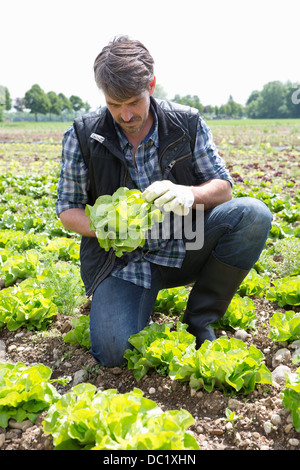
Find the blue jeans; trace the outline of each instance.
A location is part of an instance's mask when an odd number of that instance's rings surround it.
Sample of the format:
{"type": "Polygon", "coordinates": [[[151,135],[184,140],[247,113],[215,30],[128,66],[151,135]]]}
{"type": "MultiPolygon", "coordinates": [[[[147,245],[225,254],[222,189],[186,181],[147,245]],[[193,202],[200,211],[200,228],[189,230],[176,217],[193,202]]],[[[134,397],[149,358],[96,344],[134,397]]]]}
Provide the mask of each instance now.
{"type": "Polygon", "coordinates": [[[250,270],[258,259],[263,249],[271,227],[272,216],[266,205],[257,199],[246,197],[231,200],[205,212],[204,217],[204,246],[200,249],[187,251],[181,269],[164,267],[152,264],[152,287],[148,289],[109,275],[96,289],[92,299],[90,317],[91,353],[100,364],[109,367],[118,366],[124,363],[124,351],[131,346],[127,340],[130,336],[139,332],[147,325],[160,289],[186,285],[196,281],[204,265],[212,253],[219,260],[225,264],[245,270],[250,270]]]}

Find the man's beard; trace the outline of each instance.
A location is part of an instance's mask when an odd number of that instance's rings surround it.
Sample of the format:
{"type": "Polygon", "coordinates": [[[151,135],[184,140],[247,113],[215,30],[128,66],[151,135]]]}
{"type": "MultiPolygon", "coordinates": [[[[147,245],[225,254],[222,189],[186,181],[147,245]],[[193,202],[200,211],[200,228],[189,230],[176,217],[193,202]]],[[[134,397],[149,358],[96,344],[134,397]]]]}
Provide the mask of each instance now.
{"type": "Polygon", "coordinates": [[[136,133],[140,131],[143,127],[145,124],[145,123],[140,116],[133,116],[129,121],[125,121],[121,118],[117,121],[119,125],[125,132],[130,133],[136,133]],[[139,123],[139,125],[135,126],[131,126],[132,123],[139,123]]]}

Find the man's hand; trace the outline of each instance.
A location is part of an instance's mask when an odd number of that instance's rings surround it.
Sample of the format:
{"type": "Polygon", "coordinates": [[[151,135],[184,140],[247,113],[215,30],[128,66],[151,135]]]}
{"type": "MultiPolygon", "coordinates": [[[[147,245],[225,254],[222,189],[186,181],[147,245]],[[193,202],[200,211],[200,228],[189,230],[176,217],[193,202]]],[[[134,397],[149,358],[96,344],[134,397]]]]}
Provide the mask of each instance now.
{"type": "Polygon", "coordinates": [[[178,215],[187,215],[194,202],[194,195],[192,191],[189,187],[181,185],[174,184],[168,180],[164,180],[162,181],[157,181],[153,183],[142,193],[142,197],[148,202],[154,202],[155,206],[162,208],[164,211],[168,212],[172,211],[178,215]]]}

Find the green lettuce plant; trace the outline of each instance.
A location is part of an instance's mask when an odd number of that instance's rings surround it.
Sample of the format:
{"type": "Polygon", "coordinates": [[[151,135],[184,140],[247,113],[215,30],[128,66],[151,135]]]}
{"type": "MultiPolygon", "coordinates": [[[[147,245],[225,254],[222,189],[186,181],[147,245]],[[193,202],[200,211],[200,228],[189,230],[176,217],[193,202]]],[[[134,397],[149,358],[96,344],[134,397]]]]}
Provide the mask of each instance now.
{"type": "Polygon", "coordinates": [[[254,329],[256,324],[257,318],[255,310],[255,304],[251,298],[247,297],[241,297],[240,295],[236,294],[232,299],[227,309],[224,316],[217,322],[213,326],[216,328],[226,328],[230,327],[234,329],[254,329]]]}
{"type": "Polygon", "coordinates": [[[126,350],[125,357],[128,361],[128,367],[134,370],[135,377],[139,381],[150,369],[167,374],[174,380],[189,382],[190,387],[197,390],[203,388],[210,392],[215,388],[226,390],[233,389],[237,392],[247,394],[253,391],[257,383],[272,384],[272,375],[263,362],[264,354],[252,345],[248,348],[244,342],[235,338],[221,337],[213,341],[205,341],[197,351],[195,347],[195,338],[186,331],[187,325],[178,322],[175,330],[171,331],[171,324],[159,325],[153,324],[147,327],[139,333],[130,337],[129,342],[134,346],[133,350],[126,350]]]}
{"type": "Polygon", "coordinates": [[[9,287],[0,291],[0,328],[6,326],[8,330],[12,331],[24,326],[27,330],[45,330],[52,321],[54,316],[57,315],[57,306],[53,303],[52,299],[54,295],[54,290],[50,288],[37,287],[34,279],[27,279],[18,286],[9,287]]]}
{"type": "Polygon", "coordinates": [[[16,364],[4,363],[0,363],[0,426],[5,429],[8,424],[8,420],[12,418],[19,422],[28,419],[34,423],[41,412],[48,409],[50,405],[60,398],[60,395],[50,381],[52,370],[43,364],[36,364],[28,366],[20,362],[16,364]]]}
{"type": "Polygon", "coordinates": [[[263,276],[257,273],[257,272],[253,267],[250,271],[246,277],[242,282],[237,291],[240,296],[254,296],[262,297],[270,285],[270,281],[268,276],[266,275],[263,276]]]}
{"type": "Polygon", "coordinates": [[[6,288],[7,287],[13,284],[18,279],[25,279],[35,274],[39,260],[39,254],[34,250],[29,250],[23,254],[15,254],[14,252],[7,250],[2,250],[0,253],[0,277],[4,280],[6,288]]]}
{"type": "Polygon", "coordinates": [[[269,333],[269,336],[272,340],[281,342],[286,341],[291,342],[300,339],[300,313],[290,310],[283,313],[279,312],[275,312],[269,320],[269,324],[271,325],[271,329],[269,333]]]}
{"type": "Polygon", "coordinates": [[[159,291],[154,308],[154,311],[159,312],[163,312],[174,315],[178,314],[183,312],[186,307],[187,302],[189,294],[188,288],[184,287],[175,287],[173,288],[163,289],[159,291]]]}
{"type": "Polygon", "coordinates": [[[108,251],[112,248],[115,252],[116,256],[121,257],[124,252],[130,252],[139,247],[144,247],[146,234],[153,224],[162,220],[162,212],[144,200],[139,190],[130,190],[125,187],[121,187],[112,195],[104,195],[99,197],[93,206],[87,205],[85,210],[88,217],[91,221],[90,228],[95,231],[98,240],[101,247],[108,251]]]}
{"type": "Polygon", "coordinates": [[[142,391],[136,388],[131,393],[119,394],[114,388],[99,392],[93,384],[83,383],[74,387],[51,406],[43,423],[44,432],[52,435],[55,449],[60,450],[173,450],[199,450],[198,445],[194,437],[184,430],[195,422],[193,417],[185,410],[163,412],[153,401],[144,397],[142,391]]]}
{"type": "Polygon", "coordinates": [[[52,239],[54,240],[49,240],[48,244],[44,247],[44,251],[56,254],[60,260],[69,261],[69,260],[74,261],[78,261],[80,257],[80,244],[76,241],[72,239],[65,237],[61,237],[57,238],[52,239]]]}
{"type": "Polygon", "coordinates": [[[296,306],[300,305],[300,276],[287,276],[273,281],[273,286],[269,290],[266,295],[267,300],[276,301],[280,307],[284,307],[286,305],[292,305],[296,306]]]}
{"type": "Polygon", "coordinates": [[[282,391],[281,395],[283,404],[287,410],[291,411],[292,415],[293,424],[296,430],[296,431],[300,432],[300,368],[298,368],[295,373],[289,374],[285,383],[286,388],[282,391]]]}
{"type": "Polygon", "coordinates": [[[78,318],[74,318],[70,321],[70,325],[74,328],[64,335],[64,341],[72,345],[78,345],[88,350],[90,349],[91,345],[90,335],[89,316],[82,315],[78,318]]]}
{"type": "Polygon", "coordinates": [[[192,358],[192,363],[195,352],[195,337],[186,331],[187,325],[180,322],[176,323],[176,330],[170,331],[174,324],[170,322],[160,325],[156,323],[151,324],[135,335],[130,336],[129,341],[134,348],[126,350],[124,356],[128,362],[128,368],[134,370],[134,375],[139,381],[151,368],[165,375],[169,373],[169,368],[172,361],[182,364],[184,357],[192,358]]]}
{"type": "MultiPolygon", "coordinates": [[[[272,376],[270,372],[263,362],[265,357],[262,352],[252,345],[248,348],[244,342],[235,338],[228,338],[224,336],[211,342],[205,341],[198,350],[196,356],[196,364],[195,371],[191,374],[189,382],[191,387],[197,390],[203,388],[209,392],[215,388],[223,390],[227,390],[232,389],[239,393],[248,394],[254,390],[257,383],[272,384],[272,376]]],[[[175,378],[180,378],[181,373],[180,368],[176,374],[175,378]]]]}

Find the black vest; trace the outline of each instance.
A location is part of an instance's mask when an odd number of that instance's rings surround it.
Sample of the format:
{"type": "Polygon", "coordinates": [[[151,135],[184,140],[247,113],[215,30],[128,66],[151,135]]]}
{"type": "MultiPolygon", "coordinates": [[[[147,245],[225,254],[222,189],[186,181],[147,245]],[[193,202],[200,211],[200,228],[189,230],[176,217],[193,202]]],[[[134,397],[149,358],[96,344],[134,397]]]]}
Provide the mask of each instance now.
{"type": "MultiPolygon", "coordinates": [[[[136,187],[128,171],[125,158],[119,146],[119,142],[110,112],[105,106],[96,112],[89,113],[78,118],[74,122],[74,126],[82,154],[89,171],[88,194],[89,198],[88,202],[91,206],[100,195],[113,194],[120,186],[125,186],[131,189],[136,187]]],[[[163,179],[168,179],[178,184],[191,185],[199,184],[193,169],[192,157],[199,115],[195,109],[165,101],[151,99],[151,103],[154,107],[158,117],[159,151],[159,164],[161,168],[163,179]]],[[[113,267],[115,259],[114,251],[107,252],[101,248],[96,238],[82,237],[80,250],[81,270],[82,279],[88,296],[92,294],[99,283],[109,274],[113,267]]]]}

